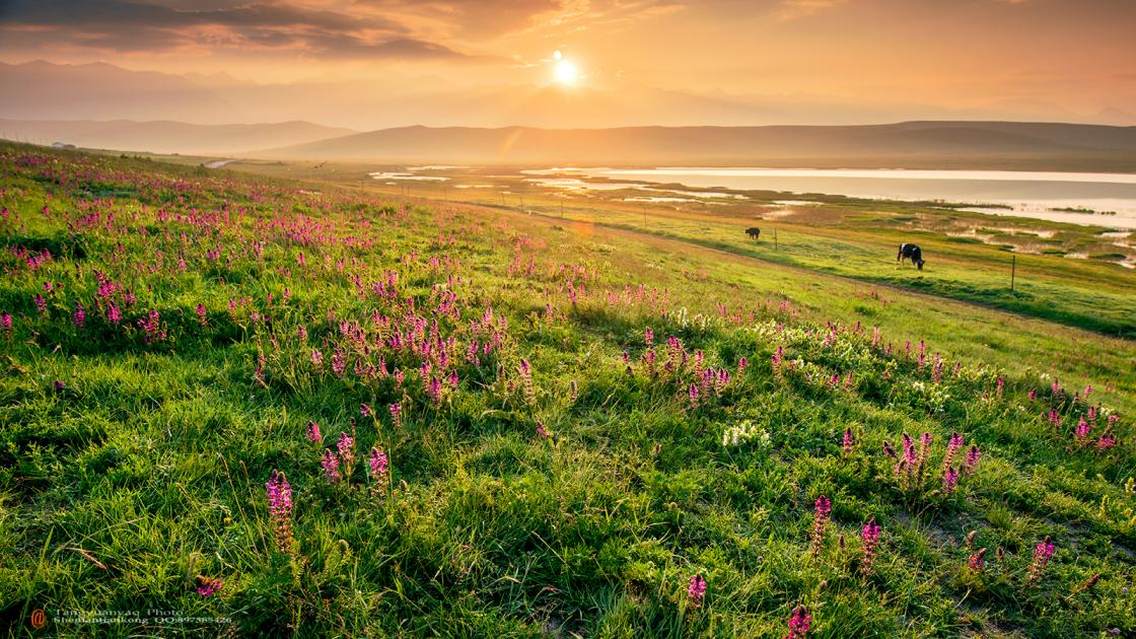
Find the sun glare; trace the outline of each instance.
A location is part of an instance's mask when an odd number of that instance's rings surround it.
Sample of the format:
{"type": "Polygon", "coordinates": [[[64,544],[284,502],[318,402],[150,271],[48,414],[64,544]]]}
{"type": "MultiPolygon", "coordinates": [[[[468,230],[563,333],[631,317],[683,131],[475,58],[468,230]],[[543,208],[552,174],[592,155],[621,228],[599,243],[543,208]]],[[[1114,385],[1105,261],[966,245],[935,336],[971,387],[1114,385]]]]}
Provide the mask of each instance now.
{"type": "Polygon", "coordinates": [[[559,84],[563,86],[572,86],[576,84],[579,78],[579,71],[577,66],[569,60],[565,59],[559,59],[554,66],[554,80],[559,84]]]}

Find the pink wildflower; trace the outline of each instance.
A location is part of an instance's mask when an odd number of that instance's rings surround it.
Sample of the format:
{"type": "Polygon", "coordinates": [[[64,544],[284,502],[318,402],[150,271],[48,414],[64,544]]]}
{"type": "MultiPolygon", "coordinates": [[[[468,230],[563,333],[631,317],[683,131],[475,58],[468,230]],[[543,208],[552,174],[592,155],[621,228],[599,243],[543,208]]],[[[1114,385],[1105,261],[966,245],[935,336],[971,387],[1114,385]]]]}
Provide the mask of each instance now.
{"type": "Polygon", "coordinates": [[[861,571],[865,574],[870,574],[875,557],[881,532],[881,528],[872,517],[863,527],[861,533],[863,544],[863,558],[861,566],[861,571]]]}
{"type": "Polygon", "coordinates": [[[330,483],[337,483],[341,480],[340,465],[340,458],[330,449],[326,449],[321,460],[321,464],[326,478],[330,483]]]}
{"type": "Polygon", "coordinates": [[[269,511],[278,547],[285,552],[289,552],[292,544],[291,515],[293,510],[292,489],[284,473],[274,470],[266,484],[266,494],[269,507],[269,511]]]}
{"type": "Polygon", "coordinates": [[[313,443],[318,444],[322,442],[322,437],[318,423],[314,421],[309,421],[307,425],[306,434],[307,439],[313,443]]]}
{"type": "Polygon", "coordinates": [[[771,357],[771,363],[774,375],[780,377],[782,373],[782,364],[784,356],[784,351],[783,347],[779,345],[771,357]]]}
{"type": "Polygon", "coordinates": [[[368,463],[372,479],[376,481],[387,473],[389,462],[387,454],[377,447],[373,447],[368,458],[368,463]]]}
{"type": "Polygon", "coordinates": [[[811,551],[814,556],[820,552],[823,543],[825,530],[831,511],[831,502],[826,496],[822,495],[817,498],[815,505],[815,514],[814,525],[812,535],[812,544],[811,551]]]}
{"type": "Polygon", "coordinates": [[[441,402],[443,391],[442,382],[436,377],[432,377],[426,389],[426,393],[436,404],[441,402]]]}
{"type": "Polygon", "coordinates": [[[707,581],[699,574],[692,576],[689,582],[687,591],[689,599],[693,607],[697,608],[702,604],[707,588],[707,581]]]}
{"type": "Polygon", "coordinates": [[[1097,439],[1096,448],[1100,451],[1108,450],[1116,446],[1118,439],[1110,432],[1106,432],[1097,439]]]}
{"type": "MultiPolygon", "coordinates": [[[[354,442],[355,443],[354,437],[346,432],[341,432],[338,440],[336,446],[339,456],[343,463],[345,472],[349,477],[355,460],[354,442]]],[[[354,433],[354,423],[352,419],[352,427],[354,433]]]]}
{"type": "Polygon", "coordinates": [[[926,463],[930,454],[931,446],[933,439],[932,435],[928,432],[923,432],[920,437],[920,443],[916,465],[916,473],[921,479],[926,468],[926,463]]]}
{"type": "Polygon", "coordinates": [[[951,494],[957,486],[959,476],[959,472],[952,466],[945,469],[943,473],[942,481],[944,493],[951,494]]]}
{"type": "Polygon", "coordinates": [[[944,457],[942,466],[945,474],[947,469],[951,466],[958,451],[964,446],[965,442],[964,437],[955,431],[950,437],[944,457]]]}
{"type": "Polygon", "coordinates": [[[223,582],[221,579],[202,576],[197,576],[198,585],[195,592],[202,597],[210,597],[220,590],[223,586],[223,582]]]}
{"type": "Polygon", "coordinates": [[[531,363],[526,359],[522,358],[518,366],[518,371],[520,375],[523,389],[526,400],[530,403],[535,402],[535,390],[533,384],[531,363]]]}
{"type": "Polygon", "coordinates": [[[810,632],[812,617],[804,606],[797,606],[792,611],[788,622],[789,632],[784,639],[802,639],[810,632]]]}
{"type": "Polygon", "coordinates": [[[1090,423],[1082,416],[1079,420],[1074,430],[1074,437],[1078,444],[1083,444],[1089,436],[1092,427],[1090,423]]]}
{"type": "Polygon", "coordinates": [[[979,462],[981,458],[981,452],[977,446],[972,444],[966,455],[963,467],[963,472],[968,475],[973,474],[977,468],[979,462]]]}
{"type": "Polygon", "coordinates": [[[1048,563],[1055,551],[1055,546],[1047,535],[1044,539],[1035,546],[1033,554],[1033,559],[1028,572],[1027,584],[1031,585],[1037,582],[1041,577],[1048,563]]]}
{"type": "Polygon", "coordinates": [[[985,556],[987,549],[983,547],[969,557],[968,562],[968,567],[974,572],[979,573],[983,571],[985,566],[985,556]]]}

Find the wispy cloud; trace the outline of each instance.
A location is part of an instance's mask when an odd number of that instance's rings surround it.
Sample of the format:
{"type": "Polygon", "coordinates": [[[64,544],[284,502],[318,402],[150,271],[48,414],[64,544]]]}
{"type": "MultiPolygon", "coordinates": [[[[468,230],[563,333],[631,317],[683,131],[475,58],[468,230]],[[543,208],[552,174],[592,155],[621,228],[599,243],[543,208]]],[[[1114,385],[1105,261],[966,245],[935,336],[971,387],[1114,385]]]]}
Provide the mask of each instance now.
{"type": "Polygon", "coordinates": [[[415,2],[407,2],[400,0],[354,0],[353,6],[369,11],[377,10],[385,14],[397,16],[406,23],[426,26],[455,35],[483,37],[495,35],[527,27],[535,20],[553,15],[563,10],[572,0],[419,0],[415,2]]]}
{"type": "Polygon", "coordinates": [[[326,57],[360,57],[458,60],[471,57],[440,43],[423,40],[404,24],[374,13],[355,15],[283,2],[258,2],[216,6],[205,9],[188,9],[162,4],[124,0],[13,0],[0,4],[0,37],[10,46],[31,40],[75,47],[124,52],[185,48],[239,48],[246,51],[266,50],[303,53],[326,57]]]}
{"type": "Polygon", "coordinates": [[[785,20],[790,20],[809,16],[845,4],[847,0],[782,0],[775,12],[778,18],[785,20]]]}

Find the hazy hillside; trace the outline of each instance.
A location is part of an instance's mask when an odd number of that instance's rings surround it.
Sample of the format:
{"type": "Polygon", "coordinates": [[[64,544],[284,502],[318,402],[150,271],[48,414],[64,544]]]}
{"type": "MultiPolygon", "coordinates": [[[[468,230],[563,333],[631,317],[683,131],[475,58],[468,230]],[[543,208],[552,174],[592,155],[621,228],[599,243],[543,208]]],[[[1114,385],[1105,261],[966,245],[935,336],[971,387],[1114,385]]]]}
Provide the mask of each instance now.
{"type": "Polygon", "coordinates": [[[353,133],[350,129],[328,127],[301,121],[258,124],[203,125],[169,121],[138,122],[129,120],[87,121],[12,120],[0,119],[0,138],[42,144],[65,143],[81,147],[165,153],[200,154],[224,154],[239,153],[281,144],[298,144],[353,133]]]}
{"type": "Polygon", "coordinates": [[[614,163],[637,164],[726,163],[798,164],[856,166],[1028,166],[1034,168],[1091,168],[1099,170],[1136,170],[1136,128],[1052,123],[972,122],[906,122],[897,124],[854,126],[672,127],[635,127],[604,129],[470,128],[431,128],[419,126],[375,131],[265,151],[257,155],[285,158],[487,163],[614,163]]]}

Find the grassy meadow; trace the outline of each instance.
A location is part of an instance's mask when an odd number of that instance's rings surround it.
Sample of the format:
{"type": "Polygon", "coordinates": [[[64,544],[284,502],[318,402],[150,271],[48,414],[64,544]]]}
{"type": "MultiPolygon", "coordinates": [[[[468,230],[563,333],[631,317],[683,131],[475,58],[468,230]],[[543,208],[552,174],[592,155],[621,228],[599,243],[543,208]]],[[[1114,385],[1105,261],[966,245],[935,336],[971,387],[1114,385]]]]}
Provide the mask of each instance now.
{"type": "MultiPolygon", "coordinates": [[[[534,181],[516,168],[439,167],[415,173],[446,181],[410,181],[394,183],[366,178],[373,166],[338,163],[276,162],[245,160],[227,166],[240,171],[353,187],[417,202],[440,201],[472,203],[616,228],[645,232],[759,259],[999,308],[1112,336],[1136,338],[1136,287],[1133,270],[1118,263],[1136,265],[1136,247],[1128,237],[1109,236],[1108,216],[1085,216],[1099,227],[972,212],[960,204],[891,202],[830,195],[687,187],[680,184],[657,184],[648,192],[604,178],[590,181],[603,189],[552,189],[534,181]],[[922,272],[894,263],[898,244],[914,241],[922,247],[929,266],[922,272]],[[759,242],[748,241],[742,230],[757,224],[764,232],[759,242]],[[653,195],[674,201],[649,201],[653,195]]],[[[178,162],[200,163],[205,159],[177,157],[178,162]]],[[[392,172],[406,167],[383,167],[392,172]]]]}
{"type": "MultiPolygon", "coordinates": [[[[824,226],[793,218],[762,222],[762,241],[749,243],[739,231],[755,219],[733,208],[711,213],[588,201],[560,209],[547,194],[520,207],[403,197],[341,179],[260,166],[260,175],[5,144],[0,147],[0,368],[0,623],[16,636],[72,636],[823,637],[1098,637],[1136,634],[1136,358],[1133,272],[1103,261],[1019,255],[1017,292],[1006,293],[1008,252],[924,225],[909,227],[895,204],[853,210],[824,226]],[[915,238],[925,247],[927,271],[893,268],[894,245],[915,238]],[[176,611],[183,620],[166,624],[154,611],[176,611]],[[46,629],[29,624],[36,609],[45,610],[46,629]]],[[[1079,229],[1059,229],[1070,243],[1089,242],[1079,229]]]]}

